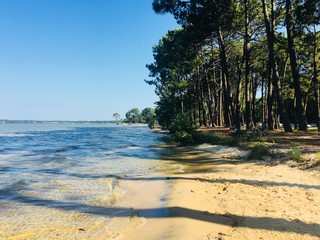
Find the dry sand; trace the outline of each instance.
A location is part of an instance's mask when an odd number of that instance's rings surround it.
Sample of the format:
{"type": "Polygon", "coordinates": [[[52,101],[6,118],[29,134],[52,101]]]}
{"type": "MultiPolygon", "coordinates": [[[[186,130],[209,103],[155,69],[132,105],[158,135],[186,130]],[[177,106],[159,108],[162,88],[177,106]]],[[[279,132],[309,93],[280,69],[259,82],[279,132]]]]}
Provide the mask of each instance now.
{"type": "Polygon", "coordinates": [[[172,191],[167,195],[166,202],[169,213],[164,217],[146,217],[145,224],[134,230],[126,233],[125,239],[163,239],[182,240],[234,239],[238,240],[245,239],[281,239],[285,240],[294,239],[320,239],[320,176],[319,171],[305,171],[290,167],[286,165],[268,166],[252,161],[232,160],[222,159],[211,153],[198,151],[188,152],[183,150],[176,156],[172,156],[184,161],[186,173],[174,174],[167,178],[162,179],[172,191]]]}

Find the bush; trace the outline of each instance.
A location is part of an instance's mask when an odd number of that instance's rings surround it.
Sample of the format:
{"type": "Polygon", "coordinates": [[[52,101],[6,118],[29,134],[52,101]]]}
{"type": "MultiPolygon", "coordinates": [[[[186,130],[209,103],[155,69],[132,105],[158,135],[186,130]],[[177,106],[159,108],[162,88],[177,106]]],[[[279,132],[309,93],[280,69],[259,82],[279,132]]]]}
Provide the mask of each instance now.
{"type": "Polygon", "coordinates": [[[191,115],[187,113],[183,113],[185,114],[180,114],[176,116],[170,125],[168,130],[172,133],[174,133],[174,137],[176,142],[177,142],[181,145],[192,145],[194,142],[193,135],[195,131],[195,127],[191,118],[191,115]]]}
{"type": "Polygon", "coordinates": [[[290,153],[290,158],[296,161],[298,161],[302,160],[302,156],[300,147],[297,144],[293,143],[292,143],[290,144],[291,148],[290,153]]]}
{"type": "Polygon", "coordinates": [[[175,140],[179,143],[181,144],[179,145],[187,146],[185,145],[190,145],[194,144],[193,134],[185,131],[180,131],[175,133],[175,140]]]}
{"type": "Polygon", "coordinates": [[[238,140],[234,138],[227,136],[223,136],[218,133],[210,131],[206,132],[207,131],[199,131],[193,130],[189,132],[185,131],[179,131],[175,133],[175,137],[176,141],[180,143],[182,145],[194,145],[206,143],[216,145],[223,145],[234,146],[238,145],[238,140]]]}
{"type": "Polygon", "coordinates": [[[206,143],[210,144],[223,145],[234,146],[238,145],[238,139],[230,137],[231,136],[223,136],[220,134],[216,132],[210,131],[198,131],[193,134],[194,141],[195,143],[199,144],[206,143]]]}
{"type": "Polygon", "coordinates": [[[158,123],[156,119],[154,118],[150,119],[148,119],[147,124],[150,129],[153,129],[158,127],[158,123]]]}
{"type": "Polygon", "coordinates": [[[262,159],[264,155],[265,156],[271,155],[270,154],[270,149],[267,145],[261,144],[259,144],[255,146],[251,149],[251,152],[249,158],[252,159],[262,159]]]}
{"type": "Polygon", "coordinates": [[[168,130],[172,133],[180,132],[184,132],[191,133],[194,131],[195,131],[195,127],[191,118],[190,114],[186,113],[182,114],[177,115],[170,125],[168,130]]]}

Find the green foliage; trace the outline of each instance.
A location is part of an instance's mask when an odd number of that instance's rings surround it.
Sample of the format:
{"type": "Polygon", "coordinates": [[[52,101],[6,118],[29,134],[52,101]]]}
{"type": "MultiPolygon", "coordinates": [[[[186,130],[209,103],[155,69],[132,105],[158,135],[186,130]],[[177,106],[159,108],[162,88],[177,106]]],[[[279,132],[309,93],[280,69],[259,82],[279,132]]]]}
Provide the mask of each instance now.
{"type": "Polygon", "coordinates": [[[157,123],[155,110],[152,108],[146,108],[142,110],[141,114],[144,122],[148,124],[149,128],[154,128],[158,125],[157,123]]]}
{"type": "Polygon", "coordinates": [[[192,132],[182,131],[176,132],[175,135],[175,139],[179,144],[184,146],[187,145],[196,145],[206,143],[216,145],[238,146],[238,140],[234,138],[228,136],[224,136],[218,133],[210,131],[199,131],[193,130],[192,132]]]}
{"type": "MultiPolygon", "coordinates": [[[[126,113],[126,119],[123,121],[125,122],[133,124],[140,123],[147,123],[150,128],[154,128],[158,126],[157,117],[154,109],[152,108],[146,108],[141,111],[137,108],[133,108],[126,113]]],[[[114,116],[115,118],[115,113],[114,116]]]]}
{"type": "Polygon", "coordinates": [[[291,143],[290,146],[290,157],[291,159],[296,161],[300,161],[302,160],[302,156],[300,146],[299,148],[298,144],[294,143],[291,143]]]}
{"type": "Polygon", "coordinates": [[[115,113],[114,112],[113,117],[116,121],[119,121],[121,117],[119,113],[115,113]]]}
{"type": "Polygon", "coordinates": [[[255,145],[252,149],[251,147],[251,152],[249,158],[252,159],[261,159],[265,156],[271,155],[270,154],[270,150],[269,146],[268,146],[264,144],[259,144],[255,145]]]}
{"type": "Polygon", "coordinates": [[[198,144],[206,143],[216,145],[220,145],[237,146],[238,144],[238,139],[230,137],[231,136],[224,136],[219,133],[211,131],[198,131],[193,134],[194,142],[196,142],[198,144]]]}
{"type": "Polygon", "coordinates": [[[169,127],[169,130],[171,133],[184,132],[192,133],[195,129],[195,127],[194,125],[191,117],[190,114],[186,113],[182,114],[178,114],[173,120],[169,127]]]}
{"type": "Polygon", "coordinates": [[[175,136],[175,138],[176,142],[177,142],[181,145],[183,146],[192,145],[195,143],[193,136],[193,135],[192,131],[191,133],[186,131],[180,131],[176,132],[174,136],[175,136]]]}
{"type": "Polygon", "coordinates": [[[195,131],[195,128],[192,121],[190,114],[185,113],[183,114],[178,114],[173,120],[168,129],[171,133],[174,133],[175,139],[176,141],[182,145],[192,145],[194,142],[193,135],[195,131]]]}
{"type": "Polygon", "coordinates": [[[129,123],[142,123],[142,116],[139,109],[137,108],[133,108],[127,112],[126,115],[126,121],[129,123]]]}
{"type": "MultiPolygon", "coordinates": [[[[270,1],[249,0],[245,1],[229,0],[218,0],[214,1],[200,0],[153,0],[153,7],[156,13],[171,13],[182,27],[168,32],[153,49],[154,62],[147,65],[151,80],[145,80],[149,84],[155,86],[155,91],[159,98],[156,111],[158,123],[165,129],[175,132],[182,132],[179,137],[191,137],[182,131],[191,132],[177,126],[178,116],[181,112],[190,112],[194,121],[198,120],[201,126],[206,125],[235,126],[240,127],[240,115],[248,116],[248,113],[243,114],[244,108],[242,101],[247,96],[252,108],[247,107],[256,122],[265,122],[268,118],[269,129],[273,129],[271,116],[274,117],[271,109],[282,109],[289,113],[289,121],[293,122],[301,119],[296,117],[298,110],[295,106],[300,106],[303,100],[298,100],[293,104],[297,98],[298,86],[295,82],[300,81],[302,96],[308,96],[306,105],[308,113],[307,118],[310,123],[316,122],[319,116],[315,116],[317,105],[311,94],[316,87],[310,82],[314,75],[313,64],[314,49],[319,41],[315,41],[317,33],[315,26],[320,23],[320,0],[304,0],[292,1],[292,7],[291,11],[295,54],[297,58],[299,80],[293,81],[295,71],[291,65],[292,60],[288,59],[288,34],[284,35],[281,27],[285,22],[285,1],[275,1],[274,7],[270,8],[270,1]],[[270,94],[268,80],[273,83],[274,92],[281,91],[272,98],[270,94]],[[263,14],[263,1],[267,6],[263,14]],[[258,95],[262,96],[260,100],[254,99],[258,95]],[[270,35],[270,28],[276,31],[270,35]],[[260,88],[263,94],[256,94],[260,88]],[[280,79],[275,74],[276,69],[279,74],[280,79]],[[278,86],[286,86],[281,89],[277,90],[278,86]],[[286,100],[281,107],[282,98],[286,100]],[[249,81],[251,86],[247,90],[249,81]]],[[[258,133],[253,132],[247,135],[249,140],[258,139],[263,140],[265,136],[258,133]]],[[[281,120],[288,132],[291,128],[283,110],[281,120]]]]}

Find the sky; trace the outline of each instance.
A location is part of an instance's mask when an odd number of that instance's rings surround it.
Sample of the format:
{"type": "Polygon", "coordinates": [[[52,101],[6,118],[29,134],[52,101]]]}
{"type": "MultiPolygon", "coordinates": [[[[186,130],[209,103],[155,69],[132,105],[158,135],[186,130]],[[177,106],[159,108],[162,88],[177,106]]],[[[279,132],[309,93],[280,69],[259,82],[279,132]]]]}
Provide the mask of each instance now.
{"type": "Polygon", "coordinates": [[[113,113],[119,113],[123,119],[127,111],[136,107],[141,110],[147,107],[153,107],[157,97],[154,92],[154,87],[145,83],[143,79],[149,79],[145,64],[153,62],[152,47],[170,30],[179,27],[171,15],[158,15],[153,12],[152,5],[152,0],[0,0],[0,119],[25,120],[113,120],[113,113]]]}

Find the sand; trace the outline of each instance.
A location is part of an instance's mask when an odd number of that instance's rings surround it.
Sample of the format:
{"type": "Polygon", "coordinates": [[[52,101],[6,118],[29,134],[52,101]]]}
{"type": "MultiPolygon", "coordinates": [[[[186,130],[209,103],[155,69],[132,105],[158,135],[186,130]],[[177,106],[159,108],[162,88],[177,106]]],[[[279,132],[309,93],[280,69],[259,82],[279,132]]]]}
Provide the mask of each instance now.
{"type": "MultiPolygon", "coordinates": [[[[138,227],[125,233],[123,239],[166,239],[182,240],[238,239],[281,239],[285,240],[292,239],[320,239],[320,175],[318,170],[309,171],[292,168],[286,165],[268,166],[257,161],[234,160],[220,158],[209,152],[181,150],[178,155],[172,156],[184,161],[185,172],[172,174],[162,178],[157,178],[158,184],[162,181],[170,190],[166,196],[165,201],[168,212],[167,216],[138,217],[146,221],[138,227]]],[[[152,184],[156,179],[145,179],[152,184]]]]}
{"type": "MultiPolygon", "coordinates": [[[[248,161],[244,159],[230,159],[226,153],[219,148],[206,148],[178,148],[164,156],[163,160],[173,165],[169,172],[160,172],[151,176],[130,177],[126,176],[119,178],[120,198],[111,208],[100,206],[87,206],[97,212],[89,213],[74,208],[69,211],[53,208],[44,208],[39,205],[31,206],[15,203],[22,208],[23,212],[18,216],[13,216],[12,222],[1,222],[0,238],[9,240],[58,239],[86,239],[171,240],[220,240],[231,239],[240,240],[281,239],[285,240],[294,239],[320,239],[320,170],[300,170],[296,168],[291,168],[285,164],[267,164],[263,161],[248,161]],[[214,149],[220,151],[220,154],[212,152],[214,149]],[[109,215],[110,211],[118,213],[109,215]]],[[[228,148],[229,152],[235,153],[238,151],[228,148]]]]}

